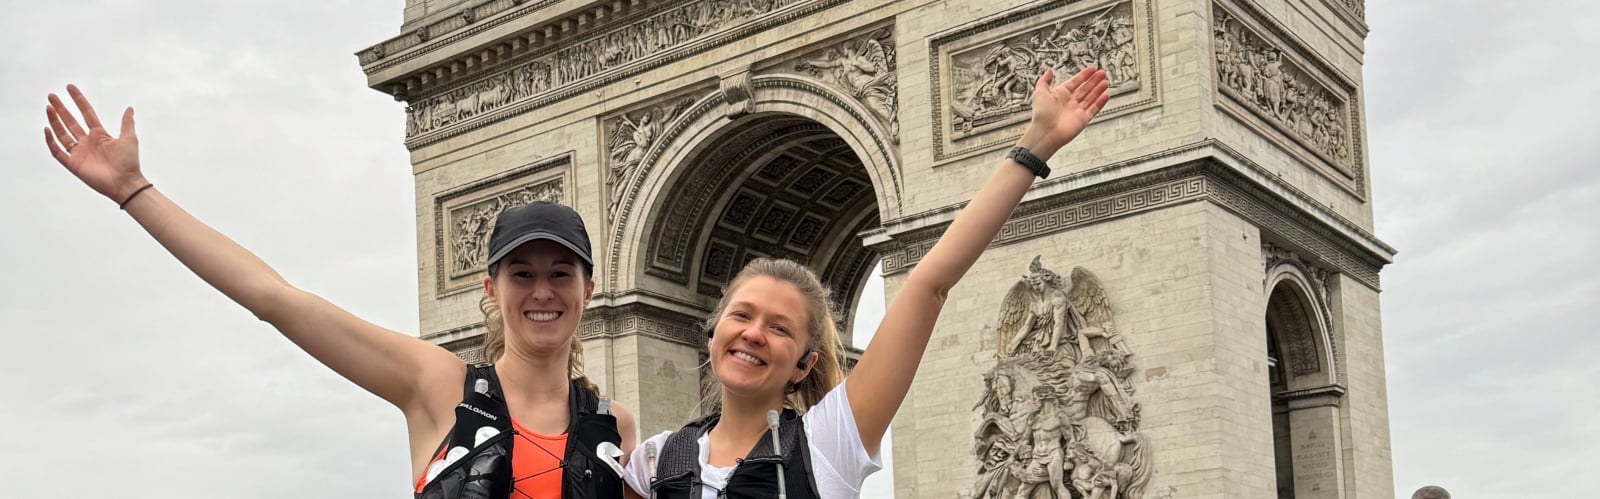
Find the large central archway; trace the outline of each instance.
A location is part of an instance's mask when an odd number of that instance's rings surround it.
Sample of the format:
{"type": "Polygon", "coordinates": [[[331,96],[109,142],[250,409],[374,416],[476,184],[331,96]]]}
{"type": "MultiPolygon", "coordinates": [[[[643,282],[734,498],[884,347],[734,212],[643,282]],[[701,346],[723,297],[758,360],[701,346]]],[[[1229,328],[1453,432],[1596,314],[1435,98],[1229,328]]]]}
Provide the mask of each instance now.
{"type": "MultiPolygon", "coordinates": [[[[899,214],[901,181],[891,131],[860,101],[812,78],[795,74],[749,75],[725,79],[721,87],[688,106],[641,155],[637,171],[618,180],[615,226],[610,247],[611,269],[607,290],[618,295],[636,291],[656,292],[709,308],[720,294],[720,289],[746,261],[763,256],[787,257],[811,266],[835,291],[838,311],[853,309],[867,274],[879,259],[877,254],[863,245],[860,234],[899,214]]],[[[848,314],[841,314],[842,327],[849,328],[848,314]]]]}
{"type": "MultiPolygon", "coordinates": [[[[750,116],[728,123],[727,130],[679,167],[681,173],[669,182],[670,194],[649,220],[639,267],[648,278],[665,280],[693,294],[696,302],[707,303],[720,297],[721,290],[746,262],[759,257],[783,257],[809,265],[837,293],[836,309],[846,312],[854,306],[866,275],[878,260],[878,254],[863,245],[859,233],[879,226],[879,217],[871,179],[857,153],[836,133],[811,119],[777,113],[750,116]]],[[[848,331],[848,314],[841,314],[841,327],[848,331]]]]}
{"type": "MultiPolygon", "coordinates": [[[[850,332],[852,316],[868,277],[881,258],[860,236],[899,214],[900,182],[892,137],[886,125],[861,103],[802,75],[757,75],[735,89],[726,84],[678,108],[656,136],[629,157],[637,166],[616,176],[610,190],[615,197],[607,257],[608,271],[603,296],[613,307],[644,306],[679,318],[678,325],[705,318],[721,295],[722,289],[749,260],[766,256],[793,259],[811,267],[834,292],[840,330],[850,332]]],[[[706,347],[703,328],[701,332],[635,340],[640,359],[638,366],[617,366],[648,378],[695,363],[706,347]]],[[[697,400],[699,393],[687,380],[642,379],[637,386],[619,388],[639,394],[642,428],[656,427],[656,416],[676,423],[684,420],[684,400],[697,400]]],[[[614,316],[638,316],[639,331],[645,332],[649,311],[641,309],[614,316]]],[[[850,364],[857,353],[846,334],[844,355],[850,364]]]]}

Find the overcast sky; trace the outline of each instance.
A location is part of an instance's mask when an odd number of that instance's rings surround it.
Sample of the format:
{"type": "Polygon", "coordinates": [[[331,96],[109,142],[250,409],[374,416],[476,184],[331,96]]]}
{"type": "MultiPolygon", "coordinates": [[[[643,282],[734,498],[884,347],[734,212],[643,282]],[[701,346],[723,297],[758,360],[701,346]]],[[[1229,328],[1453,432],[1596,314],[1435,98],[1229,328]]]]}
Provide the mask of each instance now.
{"type": "MultiPolygon", "coordinates": [[[[82,186],[49,158],[40,142],[45,94],[78,82],[111,122],[123,106],[136,106],[146,174],[180,204],[262,256],[295,283],[387,328],[416,333],[415,211],[400,105],[367,88],[352,52],[399,32],[401,1],[243,2],[5,1],[0,18],[0,46],[7,47],[0,91],[0,260],[10,264],[0,283],[0,480],[6,497],[403,497],[410,483],[403,425],[398,411],[333,374],[183,269],[108,201],[82,186]]],[[[1430,483],[1444,485],[1460,497],[1595,497],[1600,489],[1587,475],[1600,460],[1600,339],[1600,275],[1591,260],[1600,243],[1600,113],[1599,45],[1600,5],[1590,2],[1372,2],[1365,83],[1377,234],[1402,252],[1385,272],[1383,297],[1396,496],[1430,483]]],[[[889,491],[887,470],[874,477],[868,491],[889,491]]]]}

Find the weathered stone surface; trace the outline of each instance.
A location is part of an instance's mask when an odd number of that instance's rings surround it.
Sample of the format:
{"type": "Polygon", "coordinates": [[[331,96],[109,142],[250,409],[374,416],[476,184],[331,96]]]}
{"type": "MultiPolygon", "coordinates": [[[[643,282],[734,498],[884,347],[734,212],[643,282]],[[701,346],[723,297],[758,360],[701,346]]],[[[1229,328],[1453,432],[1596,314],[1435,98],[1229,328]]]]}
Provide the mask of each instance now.
{"type": "Polygon", "coordinates": [[[596,262],[596,295],[580,326],[590,378],[636,413],[645,435],[677,426],[695,412],[703,379],[704,318],[728,279],[752,257],[782,256],[808,263],[837,291],[836,307],[853,308],[874,265],[882,261],[891,296],[1022,131],[1028,106],[1024,91],[1042,65],[1066,72],[1091,63],[1111,71],[1114,97],[1103,115],[1050,163],[1057,174],[1037,184],[986,253],[949,295],[914,385],[894,423],[895,489],[901,498],[1020,497],[1131,498],[1391,498],[1393,491],[1379,300],[1380,272],[1395,252],[1373,236],[1361,82],[1362,4],[1357,0],[1096,0],[891,2],[878,0],[518,1],[461,2],[408,0],[405,30],[359,55],[372,87],[409,103],[405,121],[416,186],[422,336],[457,350],[471,348],[481,330],[481,238],[497,210],[537,198],[568,202],[587,219],[596,262]]]}

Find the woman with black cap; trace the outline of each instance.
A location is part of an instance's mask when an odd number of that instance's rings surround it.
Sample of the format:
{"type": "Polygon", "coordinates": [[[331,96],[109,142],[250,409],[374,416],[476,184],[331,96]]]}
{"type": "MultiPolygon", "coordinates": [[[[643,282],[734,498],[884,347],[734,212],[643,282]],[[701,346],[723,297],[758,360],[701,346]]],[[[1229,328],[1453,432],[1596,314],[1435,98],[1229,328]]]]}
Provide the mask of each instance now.
{"type": "Polygon", "coordinates": [[[1090,67],[1056,86],[1052,70],[1045,69],[1032,92],[1032,120],[1018,143],[911,272],[889,305],[873,340],[847,378],[840,368],[830,293],[811,270],[792,260],[757,259],[747,264],[731,282],[707,322],[709,363],[715,374],[707,399],[711,413],[675,431],[651,437],[637,449],[627,468],[630,496],[663,499],[759,498],[834,499],[857,497],[866,477],[881,468],[877,458],[881,441],[910,387],[946,297],[996,235],[1035,180],[1050,174],[1045,161],[1077,136],[1108,101],[1106,72],[1090,67]]]}
{"type": "Polygon", "coordinates": [[[82,93],[70,85],[67,89],[83,118],[82,125],[55,94],[49,96],[45,142],[54,158],[88,186],[113,201],[195,274],[281,332],[284,336],[337,373],[401,409],[407,423],[416,496],[423,498],[614,498],[622,495],[621,463],[636,441],[633,417],[603,396],[582,375],[581,347],[575,332],[594,289],[590,244],[582,219],[571,208],[546,202],[507,210],[496,219],[490,242],[482,305],[487,330],[483,350],[491,365],[470,366],[439,346],[371,324],[312,294],[292,286],[256,256],[190,215],[160,192],[142,175],[131,107],[122,115],[120,135],[111,137],[82,93]]]}

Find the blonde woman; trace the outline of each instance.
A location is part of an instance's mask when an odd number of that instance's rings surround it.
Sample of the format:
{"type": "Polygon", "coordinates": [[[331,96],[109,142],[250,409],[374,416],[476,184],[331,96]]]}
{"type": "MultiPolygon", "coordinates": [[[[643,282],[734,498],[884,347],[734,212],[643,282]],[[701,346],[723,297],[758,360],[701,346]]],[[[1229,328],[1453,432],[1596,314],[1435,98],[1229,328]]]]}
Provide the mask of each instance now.
{"type": "Polygon", "coordinates": [[[1047,68],[1033,87],[1031,123],[1019,142],[925,257],[918,263],[888,307],[876,335],[849,377],[845,377],[836,356],[839,340],[827,290],[810,270],[792,260],[753,260],[731,281],[708,324],[710,362],[718,383],[710,397],[713,412],[674,431],[652,437],[636,449],[627,469],[631,496],[667,499],[738,498],[854,498],[866,477],[880,468],[877,456],[882,439],[910,386],[948,293],[989,244],[1036,178],[1049,174],[1045,161],[1079,134],[1108,101],[1106,73],[1091,66],[1057,87],[1047,68]]]}

